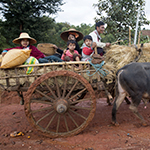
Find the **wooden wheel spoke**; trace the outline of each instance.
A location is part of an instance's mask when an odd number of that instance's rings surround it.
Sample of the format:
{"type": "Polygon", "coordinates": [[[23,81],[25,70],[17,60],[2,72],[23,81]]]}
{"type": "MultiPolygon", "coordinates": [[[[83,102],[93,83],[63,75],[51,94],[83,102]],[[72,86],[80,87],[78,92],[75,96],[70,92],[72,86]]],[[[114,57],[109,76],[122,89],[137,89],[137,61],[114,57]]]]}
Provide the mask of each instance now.
{"type": "Polygon", "coordinates": [[[71,89],[65,98],[65,99],[69,99],[68,98],[78,83],[79,82],[78,79],[71,89]]]}
{"type": "Polygon", "coordinates": [[[47,130],[50,125],[56,116],[56,113],[55,113],[49,122],[45,129],[47,130]]]}
{"type": "Polygon", "coordinates": [[[76,94],[70,98],[68,99],[71,100],[77,96],[82,93],[87,89],[85,87],[84,89],[80,91],[76,94]]]}
{"type": "Polygon", "coordinates": [[[36,125],[41,121],[47,117],[55,111],[53,109],[52,111],[48,113],[37,121],[36,124],[36,125]]]}
{"type": "Polygon", "coordinates": [[[56,100],[57,98],[57,97],[52,90],[45,81],[43,82],[51,93],[56,100]]]}
{"type": "Polygon", "coordinates": [[[53,102],[55,100],[53,99],[42,92],[40,90],[36,89],[36,92],[40,93],[42,95],[48,99],[53,102]]]}
{"type": "Polygon", "coordinates": [[[67,113],[70,118],[76,126],[77,127],[79,127],[75,120],[73,118],[69,113],[67,113]]]}
{"type": "Polygon", "coordinates": [[[53,103],[47,101],[37,100],[33,99],[32,98],[31,103],[40,103],[44,104],[53,105],[53,103]]]}
{"type": "Polygon", "coordinates": [[[92,99],[90,98],[85,98],[87,99],[82,99],[70,102],[70,105],[80,103],[78,102],[90,101],[92,99]]]}
{"type": "Polygon", "coordinates": [[[53,107],[51,106],[49,107],[43,108],[35,110],[32,110],[31,113],[34,113],[46,110],[49,110],[53,107]]]}
{"type": "Polygon", "coordinates": [[[55,81],[57,92],[59,99],[60,97],[60,91],[57,79],[56,78],[55,76],[55,81]]]}
{"type": "Polygon", "coordinates": [[[66,93],[66,89],[68,78],[68,76],[67,76],[64,83],[63,93],[62,97],[63,99],[66,93]]]}
{"type": "Polygon", "coordinates": [[[79,116],[85,120],[87,119],[87,118],[80,114],[70,109],[70,111],[79,116]]]}
{"type": "Polygon", "coordinates": [[[59,114],[58,119],[56,131],[57,134],[58,132],[58,131],[60,123],[60,116],[59,114]]]}
{"type": "Polygon", "coordinates": [[[81,109],[87,110],[91,110],[93,108],[89,107],[84,107],[74,106],[70,106],[70,108],[81,109]]]}
{"type": "Polygon", "coordinates": [[[68,133],[69,131],[69,130],[66,118],[65,114],[64,115],[63,114],[65,123],[66,127],[68,133]]]}

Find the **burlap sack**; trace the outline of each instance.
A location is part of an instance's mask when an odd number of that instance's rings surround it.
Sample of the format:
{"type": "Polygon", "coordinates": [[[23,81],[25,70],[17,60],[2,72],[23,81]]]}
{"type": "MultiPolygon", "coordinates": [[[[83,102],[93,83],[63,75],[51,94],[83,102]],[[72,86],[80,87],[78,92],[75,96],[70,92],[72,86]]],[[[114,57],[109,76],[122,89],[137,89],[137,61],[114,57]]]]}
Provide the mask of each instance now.
{"type": "Polygon", "coordinates": [[[52,55],[54,55],[56,52],[54,46],[53,48],[53,44],[49,43],[41,43],[37,45],[37,49],[39,50],[47,56],[52,55]]]}
{"type": "Polygon", "coordinates": [[[31,50],[16,49],[11,49],[13,50],[10,50],[6,53],[2,59],[1,68],[10,68],[23,64],[30,55],[31,50]]]}

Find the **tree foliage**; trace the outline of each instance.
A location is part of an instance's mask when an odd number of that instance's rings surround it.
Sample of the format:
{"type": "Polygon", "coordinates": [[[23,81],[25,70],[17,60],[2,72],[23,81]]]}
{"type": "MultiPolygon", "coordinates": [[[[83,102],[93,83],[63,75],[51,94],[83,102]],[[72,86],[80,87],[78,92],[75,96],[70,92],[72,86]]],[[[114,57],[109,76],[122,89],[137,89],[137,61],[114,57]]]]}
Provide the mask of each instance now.
{"type": "Polygon", "coordinates": [[[55,21],[54,20],[47,17],[44,17],[44,14],[48,14],[48,15],[57,13],[57,11],[61,11],[60,10],[59,6],[63,5],[63,0],[1,0],[0,2],[1,6],[0,9],[5,19],[4,26],[4,30],[7,40],[12,39],[12,36],[10,35],[17,36],[21,33],[19,32],[27,31],[31,36],[38,37],[40,38],[41,34],[44,34],[43,31],[44,30],[51,28],[51,24],[55,21]]]}
{"type": "Polygon", "coordinates": [[[3,14],[6,19],[10,18],[10,16],[14,18],[17,18],[18,20],[22,20],[22,22],[28,20],[29,17],[39,17],[44,16],[42,15],[46,13],[50,14],[54,14],[58,12],[56,11],[60,11],[60,10],[59,6],[65,4],[62,1],[64,0],[1,0],[0,3],[3,5],[0,8],[3,14]],[[25,17],[22,17],[23,16],[25,17]]]}
{"type": "Polygon", "coordinates": [[[140,8],[141,12],[140,18],[139,27],[143,26],[144,24],[148,24],[150,23],[146,18],[145,14],[142,11],[144,10],[145,2],[144,0],[139,0],[139,2],[136,1],[138,0],[98,0],[100,1],[96,4],[93,5],[98,8],[97,14],[99,15],[99,19],[95,18],[97,21],[100,20],[104,21],[107,25],[107,33],[113,33],[113,34],[116,39],[121,38],[127,38],[128,36],[129,26],[131,29],[135,29],[137,18],[138,8],[140,8]]]}
{"type": "MultiPolygon", "coordinates": [[[[78,26],[71,25],[65,22],[56,23],[54,19],[48,16],[48,14],[54,14],[58,11],[60,11],[59,6],[63,5],[63,0],[0,0],[0,10],[5,19],[6,20],[0,20],[0,34],[1,42],[0,48],[5,46],[2,44],[6,42],[12,46],[16,46],[12,42],[13,39],[19,36],[20,32],[27,32],[30,36],[35,38],[37,41],[37,43],[52,43],[63,49],[66,48],[66,42],[60,38],[61,33],[71,28],[74,28],[82,33],[84,36],[87,35],[95,29],[95,25],[87,24],[83,23],[78,26]]],[[[139,0],[139,3],[137,3],[137,0],[100,0],[95,5],[98,9],[99,18],[95,18],[95,21],[101,20],[105,22],[107,25],[106,31],[104,35],[101,35],[102,39],[102,42],[110,42],[110,43],[114,42],[119,38],[123,39],[128,37],[129,26],[132,29],[132,38],[134,35],[134,28],[135,30],[137,12],[139,7],[143,10],[145,5],[145,0],[139,0]]],[[[141,26],[149,23],[144,14],[140,16],[140,20],[139,25],[141,26]]],[[[78,42],[81,47],[83,40],[78,42]]]]}
{"type": "Polygon", "coordinates": [[[2,34],[3,27],[2,22],[2,20],[0,20],[0,53],[2,51],[2,47],[4,47],[4,43],[6,43],[6,39],[2,34]]]}
{"type": "MultiPolygon", "coordinates": [[[[82,24],[78,26],[71,25],[68,23],[64,22],[56,23],[53,19],[46,16],[43,16],[42,18],[41,16],[37,22],[32,24],[29,30],[28,25],[23,32],[29,33],[29,35],[37,40],[37,44],[40,43],[52,43],[58,46],[59,48],[64,49],[67,47],[66,42],[62,40],[60,36],[62,32],[63,32],[70,29],[71,28],[73,28],[81,32],[84,36],[87,35],[94,30],[95,26],[96,25],[91,26],[93,25],[82,24]]],[[[13,39],[18,37],[20,35],[18,34],[14,34],[13,31],[11,32],[7,32],[8,31],[4,29],[6,29],[6,22],[0,20],[0,35],[2,35],[5,41],[2,42],[6,43],[6,39],[7,39],[7,43],[11,46],[8,47],[12,47],[15,46],[12,42],[13,39]],[[8,33],[6,35],[6,32],[8,33]],[[8,36],[9,34],[9,38],[8,36]]],[[[10,31],[11,29],[13,30],[17,29],[15,27],[13,28],[8,25],[7,28],[10,31]]],[[[83,40],[82,40],[78,42],[78,43],[80,47],[83,43],[83,40]]],[[[0,45],[0,48],[7,48],[3,46],[5,45],[0,45]]],[[[107,37],[106,39],[108,39],[107,37]]]]}

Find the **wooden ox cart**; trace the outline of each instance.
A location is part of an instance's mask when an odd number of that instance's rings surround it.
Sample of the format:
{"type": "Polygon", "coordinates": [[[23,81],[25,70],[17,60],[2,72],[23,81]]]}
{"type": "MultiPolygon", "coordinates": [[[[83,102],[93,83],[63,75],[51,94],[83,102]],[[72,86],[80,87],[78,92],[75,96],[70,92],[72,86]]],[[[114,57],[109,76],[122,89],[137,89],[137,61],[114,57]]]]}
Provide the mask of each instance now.
{"type": "Polygon", "coordinates": [[[101,75],[93,68],[89,62],[80,62],[72,62],[52,63],[32,65],[23,65],[10,69],[0,69],[0,84],[1,89],[9,91],[17,91],[22,99],[20,104],[24,104],[24,109],[27,119],[38,131],[47,136],[53,138],[60,137],[64,137],[71,136],[77,134],[86,128],[93,118],[95,113],[96,107],[96,103],[95,90],[105,90],[108,99],[112,100],[112,97],[103,84],[101,75]],[[27,75],[26,72],[27,67],[34,67],[34,70],[31,74],[27,75]],[[74,65],[83,65],[81,70],[76,71],[74,65]],[[25,92],[24,97],[23,92],[25,92]]]}

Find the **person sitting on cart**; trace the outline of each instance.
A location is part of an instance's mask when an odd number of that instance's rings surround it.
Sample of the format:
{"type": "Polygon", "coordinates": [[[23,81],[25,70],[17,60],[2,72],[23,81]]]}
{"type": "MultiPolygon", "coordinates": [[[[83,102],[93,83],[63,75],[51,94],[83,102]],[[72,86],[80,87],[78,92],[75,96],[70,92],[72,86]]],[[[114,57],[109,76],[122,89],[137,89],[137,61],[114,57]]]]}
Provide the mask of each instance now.
{"type": "MultiPolygon", "coordinates": [[[[79,51],[75,50],[76,45],[76,41],[72,40],[70,40],[67,42],[67,46],[68,50],[64,50],[64,52],[61,58],[62,60],[67,61],[80,61],[81,57],[81,55],[77,52],[79,51]]],[[[75,69],[77,70],[81,69],[81,65],[78,65],[80,66],[75,69]]]]}
{"type": "Polygon", "coordinates": [[[86,61],[90,60],[92,55],[93,55],[94,51],[94,49],[96,46],[96,42],[93,42],[92,37],[89,35],[85,35],[87,36],[84,36],[83,40],[84,42],[81,48],[82,50],[82,56],[81,61],[86,61]]]}
{"type": "Polygon", "coordinates": [[[2,56],[4,56],[7,52],[8,51],[15,48],[16,49],[31,49],[31,51],[30,56],[31,56],[35,57],[38,61],[40,63],[56,62],[62,62],[63,60],[58,57],[53,55],[51,56],[46,56],[34,46],[32,44],[38,43],[37,42],[34,38],[30,37],[28,33],[22,32],[24,33],[21,33],[19,37],[14,39],[13,42],[13,43],[18,44],[20,44],[20,46],[12,48],[8,48],[4,50],[3,49],[2,56]]]}
{"type": "Polygon", "coordinates": [[[76,43],[74,40],[70,40],[67,42],[67,46],[68,50],[64,50],[63,54],[62,55],[61,59],[65,61],[80,61],[81,56],[78,52],[76,49],[75,51],[76,43]]]}
{"type": "Polygon", "coordinates": [[[106,47],[110,47],[111,43],[105,43],[101,42],[101,38],[100,34],[104,34],[103,33],[105,29],[104,24],[105,26],[104,22],[101,21],[97,22],[95,26],[95,30],[88,35],[92,36],[93,42],[96,42],[97,46],[98,55],[99,53],[102,57],[104,54],[105,53],[103,49],[106,47]]]}
{"type": "MultiPolygon", "coordinates": [[[[60,37],[66,42],[70,40],[74,40],[76,45],[75,47],[75,51],[76,49],[80,55],[82,54],[82,50],[80,48],[78,44],[79,41],[83,39],[83,34],[75,29],[72,29],[72,28],[68,30],[61,33],[60,37]]],[[[59,49],[55,44],[54,47],[59,54],[62,54],[63,52],[63,50],[59,49]]],[[[59,56],[61,55],[55,54],[53,54],[59,56]]],[[[68,48],[67,49],[68,51],[68,48]]]]}

